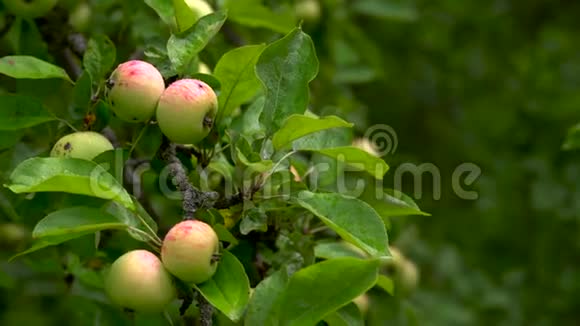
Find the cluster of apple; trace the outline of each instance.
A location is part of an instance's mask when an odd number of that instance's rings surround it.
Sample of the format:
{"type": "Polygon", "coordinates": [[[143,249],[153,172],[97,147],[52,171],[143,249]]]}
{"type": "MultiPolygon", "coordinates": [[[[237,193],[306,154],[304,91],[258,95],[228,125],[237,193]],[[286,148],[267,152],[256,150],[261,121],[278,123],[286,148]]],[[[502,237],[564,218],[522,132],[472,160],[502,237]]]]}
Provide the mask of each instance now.
{"type": "MultiPolygon", "coordinates": [[[[106,279],[106,291],[112,302],[125,308],[137,311],[154,312],[162,311],[176,296],[177,291],[171,275],[189,284],[196,284],[204,282],[211,278],[216,271],[219,251],[219,242],[217,234],[209,225],[201,221],[187,220],[175,225],[166,235],[161,248],[161,259],[151,252],[144,250],[136,250],[125,253],[113,263],[106,279]]],[[[121,64],[113,71],[107,83],[109,87],[108,98],[111,108],[118,118],[128,122],[144,122],[152,120],[154,116],[161,130],[172,142],[184,144],[194,144],[206,137],[211,129],[217,110],[217,97],[212,88],[200,80],[190,79],[177,80],[166,88],[162,76],[154,66],[144,61],[133,60],[121,64]]],[[[100,134],[92,131],[83,131],[67,135],[58,140],[52,149],[51,157],[67,157],[91,160],[100,154],[114,148],[109,140],[100,134]]]]}
{"type": "MultiPolygon", "coordinates": [[[[174,82],[166,88],[163,78],[157,69],[152,65],[146,62],[138,60],[132,60],[121,64],[115,69],[107,83],[109,87],[108,99],[112,110],[119,119],[129,122],[143,122],[148,121],[155,117],[160,129],[167,138],[173,142],[183,144],[196,144],[207,136],[212,128],[218,106],[217,97],[212,88],[202,81],[194,79],[182,79],[174,82]]],[[[108,139],[96,132],[84,131],[67,135],[58,140],[51,152],[52,157],[69,157],[90,160],[103,152],[114,148],[108,139]]]]}
{"type": "Polygon", "coordinates": [[[189,284],[198,284],[209,280],[215,273],[218,265],[219,245],[218,237],[214,230],[206,223],[195,220],[188,220],[176,224],[165,236],[161,250],[161,259],[151,252],[144,250],[134,250],[126,253],[118,258],[112,265],[106,278],[105,290],[112,302],[122,307],[136,311],[145,312],[162,312],[166,306],[176,298],[177,292],[172,275],[189,284]]]}

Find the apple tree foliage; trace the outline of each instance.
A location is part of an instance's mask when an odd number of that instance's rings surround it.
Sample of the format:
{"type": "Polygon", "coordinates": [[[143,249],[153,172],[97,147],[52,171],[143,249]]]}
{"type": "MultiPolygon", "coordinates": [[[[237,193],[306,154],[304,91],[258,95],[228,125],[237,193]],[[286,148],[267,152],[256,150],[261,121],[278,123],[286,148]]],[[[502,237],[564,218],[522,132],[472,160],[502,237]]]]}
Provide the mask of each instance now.
{"type": "MultiPolygon", "coordinates": [[[[355,136],[362,134],[354,115],[318,106],[317,96],[333,91],[345,107],[352,106],[345,82],[373,77],[373,59],[366,64],[350,60],[347,49],[335,52],[341,56],[329,60],[326,47],[314,43],[309,33],[319,33],[320,15],[341,10],[337,1],[281,1],[235,0],[211,1],[212,13],[201,16],[191,8],[191,1],[175,0],[115,1],[111,0],[79,2],[63,0],[37,18],[13,8],[29,1],[5,0],[0,4],[0,130],[2,231],[10,249],[2,253],[10,260],[0,266],[0,287],[19,293],[0,323],[41,325],[62,321],[76,325],[115,324],[180,325],[199,320],[202,324],[289,325],[360,325],[364,323],[362,298],[372,288],[387,296],[398,295],[399,282],[387,270],[392,259],[388,236],[391,218],[403,215],[425,215],[409,197],[385,188],[382,181],[389,168],[386,161],[352,144],[355,136]],[[113,261],[129,251],[143,248],[159,253],[164,234],[183,219],[198,219],[211,225],[222,243],[217,270],[210,280],[191,286],[174,278],[179,294],[159,315],[122,310],[104,294],[104,279],[113,261]],[[183,78],[201,79],[217,93],[219,106],[209,135],[196,144],[173,144],[165,137],[154,119],[133,124],[116,117],[107,98],[109,76],[118,64],[133,59],[149,62],[161,72],[166,85],[183,78]],[[48,155],[59,138],[79,130],[104,134],[115,147],[90,160],[48,155]],[[365,182],[365,193],[351,192],[357,182],[365,182]],[[342,65],[351,65],[334,76],[332,69],[342,65]],[[41,298],[55,298],[44,303],[41,298]]],[[[344,31],[363,46],[367,40],[356,29],[344,31]]],[[[395,9],[391,12],[407,20],[409,13],[395,9]]]]}

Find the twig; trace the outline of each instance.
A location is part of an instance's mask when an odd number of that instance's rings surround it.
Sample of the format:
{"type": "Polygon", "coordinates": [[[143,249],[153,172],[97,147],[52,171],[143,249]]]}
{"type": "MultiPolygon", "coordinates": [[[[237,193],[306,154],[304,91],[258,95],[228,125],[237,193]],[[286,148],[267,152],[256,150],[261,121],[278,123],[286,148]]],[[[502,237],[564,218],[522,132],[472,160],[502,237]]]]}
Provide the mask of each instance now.
{"type": "Polygon", "coordinates": [[[172,143],[164,136],[161,148],[161,158],[168,163],[169,172],[173,179],[173,183],[174,183],[183,196],[182,205],[184,213],[183,219],[186,220],[194,219],[195,212],[200,208],[207,208],[212,207],[220,195],[216,192],[203,192],[194,188],[189,181],[184,167],[176,155],[176,145],[172,143]]]}
{"type": "Polygon", "coordinates": [[[214,204],[214,208],[219,209],[223,209],[227,208],[243,203],[244,199],[243,193],[240,192],[230,197],[221,199],[214,204]]]}
{"type": "Polygon", "coordinates": [[[168,167],[174,183],[183,196],[183,201],[182,205],[184,213],[183,219],[186,220],[194,219],[194,215],[198,208],[197,201],[197,193],[193,186],[189,183],[186,171],[176,155],[176,146],[170,142],[165,136],[163,138],[161,158],[168,163],[168,167]]]}
{"type": "Polygon", "coordinates": [[[178,145],[176,145],[176,151],[179,152],[183,153],[187,155],[191,155],[195,156],[198,161],[200,161],[202,157],[202,153],[195,148],[190,146],[178,145]]]}
{"type": "Polygon", "coordinates": [[[200,311],[200,325],[203,326],[212,326],[212,322],[213,322],[212,318],[213,312],[213,307],[198,291],[196,294],[197,297],[198,307],[200,311]]]}

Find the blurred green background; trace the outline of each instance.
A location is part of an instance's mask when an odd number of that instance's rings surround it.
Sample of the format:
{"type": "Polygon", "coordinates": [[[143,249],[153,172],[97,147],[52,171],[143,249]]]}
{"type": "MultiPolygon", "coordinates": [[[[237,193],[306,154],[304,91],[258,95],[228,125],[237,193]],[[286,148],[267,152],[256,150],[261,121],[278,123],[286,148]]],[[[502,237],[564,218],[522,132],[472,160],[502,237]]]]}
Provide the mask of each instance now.
{"type": "MultiPolygon", "coordinates": [[[[422,209],[432,216],[394,218],[390,238],[420,269],[419,289],[405,298],[392,298],[372,293],[368,322],[373,325],[571,325],[580,322],[580,188],[580,155],[560,149],[568,128],[580,120],[580,43],[578,39],[580,2],[537,0],[524,1],[388,0],[323,0],[321,4],[321,18],[317,21],[305,21],[304,28],[315,42],[320,62],[320,75],[312,84],[312,111],[323,114],[338,114],[354,122],[361,137],[374,124],[387,124],[396,131],[399,140],[396,151],[384,156],[391,169],[384,180],[394,187],[394,171],[403,163],[434,164],[441,173],[441,198],[434,198],[429,174],[424,174],[422,198],[414,198],[422,209]],[[462,200],[453,189],[452,176],[457,167],[466,162],[478,165],[482,175],[471,185],[463,188],[477,191],[478,199],[462,200]]],[[[140,1],[128,1],[120,6],[116,0],[90,1],[93,14],[88,33],[106,33],[118,46],[117,60],[125,59],[140,44],[154,45],[167,38],[168,30],[161,28],[154,12],[140,1]]],[[[46,281],[34,274],[24,286],[0,296],[0,309],[8,311],[0,325],[23,324],[26,316],[28,325],[63,324],[95,317],[92,304],[85,304],[72,315],[66,316],[70,311],[53,302],[53,294],[65,291],[50,281],[56,276],[49,272],[46,281]]],[[[233,22],[228,25],[246,43],[270,42],[280,36],[263,29],[244,27],[233,22]]],[[[3,174],[7,173],[23,158],[36,153],[28,147],[20,144],[14,149],[1,152],[3,174]]],[[[210,45],[219,50],[203,52],[202,59],[213,67],[231,35],[222,35],[210,45]]],[[[19,51],[44,57],[50,48],[31,41],[20,44],[19,51]]],[[[14,34],[3,34],[1,54],[13,53],[14,34]]],[[[35,255],[36,267],[64,263],[48,255],[35,255]]],[[[22,28],[29,40],[36,40],[38,32],[25,23],[22,28]]],[[[413,179],[407,176],[402,190],[411,196],[414,192],[413,179]]],[[[275,9],[291,1],[268,0],[266,4],[275,9]]],[[[0,273],[0,284],[9,289],[12,280],[0,273]]],[[[2,202],[4,220],[10,220],[9,206],[2,202]]],[[[103,297],[75,289],[99,302],[103,297]]],[[[107,326],[106,312],[100,311],[100,321],[107,326]]],[[[12,200],[11,194],[3,193],[2,201],[12,200]]],[[[64,297],[64,301],[75,304],[74,297],[64,297]]],[[[15,248],[4,248],[4,257],[15,248]]]]}
{"type": "MultiPolygon", "coordinates": [[[[416,7],[399,20],[359,14],[355,20],[360,32],[375,50],[359,54],[373,57],[360,62],[373,62],[380,79],[358,83],[353,88],[353,94],[367,112],[367,124],[386,123],[396,130],[399,142],[396,154],[384,158],[391,166],[391,174],[402,163],[433,163],[441,172],[441,199],[434,201],[429,174],[424,174],[423,199],[415,198],[420,206],[433,216],[407,218],[398,222],[391,236],[403,251],[418,263],[421,271],[420,290],[392,311],[399,311],[394,324],[445,325],[573,325],[580,321],[580,292],[579,181],[580,173],[578,153],[561,151],[567,129],[580,119],[580,48],[578,38],[580,3],[569,1],[416,1],[416,7]],[[452,174],[456,167],[469,161],[480,167],[482,174],[470,188],[480,195],[477,200],[462,200],[452,190],[452,174]]],[[[412,179],[406,179],[405,193],[412,195],[412,179]]]]}

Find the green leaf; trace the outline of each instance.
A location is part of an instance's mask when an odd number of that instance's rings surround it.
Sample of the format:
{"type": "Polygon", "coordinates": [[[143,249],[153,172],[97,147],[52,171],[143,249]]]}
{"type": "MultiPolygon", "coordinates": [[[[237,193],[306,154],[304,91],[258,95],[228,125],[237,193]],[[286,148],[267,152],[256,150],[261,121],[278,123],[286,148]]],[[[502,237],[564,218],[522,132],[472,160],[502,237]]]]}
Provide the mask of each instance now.
{"type": "Polygon", "coordinates": [[[223,6],[228,9],[228,12],[231,20],[245,26],[266,28],[279,33],[287,33],[293,29],[296,24],[296,20],[291,9],[283,7],[279,10],[275,12],[264,5],[261,0],[225,0],[223,6]]]}
{"type": "Polygon", "coordinates": [[[175,11],[173,6],[171,2],[166,0],[145,0],[145,3],[155,11],[165,24],[170,25],[174,22],[175,11]]]}
{"type": "Polygon", "coordinates": [[[429,214],[422,211],[413,200],[413,199],[399,191],[391,189],[379,189],[377,190],[373,187],[366,187],[364,192],[360,198],[370,205],[383,217],[417,215],[431,216],[429,214]],[[377,193],[377,191],[382,191],[381,193],[377,193]]]}
{"type": "Polygon", "coordinates": [[[12,260],[18,257],[31,253],[50,246],[53,246],[69,241],[91,233],[92,232],[88,232],[84,234],[66,234],[59,236],[44,237],[33,242],[30,248],[11,257],[9,260],[12,260]]]}
{"type": "Polygon", "coordinates": [[[297,200],[298,204],[310,211],[317,216],[328,226],[344,239],[364,250],[373,256],[382,256],[386,254],[388,240],[387,233],[383,221],[374,209],[363,201],[336,193],[320,194],[307,191],[303,191],[298,194],[297,200]]]}
{"type": "Polygon", "coordinates": [[[313,117],[302,115],[292,115],[286,119],[282,126],[273,136],[273,144],[276,149],[279,149],[295,140],[304,136],[310,134],[323,130],[342,127],[350,128],[354,125],[345,121],[335,116],[329,116],[321,118],[313,117]]]}
{"type": "Polygon", "coordinates": [[[569,129],[564,144],[563,142],[562,149],[565,150],[574,150],[580,148],[580,123],[579,123],[569,129]]]}
{"type": "Polygon", "coordinates": [[[99,209],[79,206],[67,208],[51,213],[37,223],[33,231],[33,236],[35,240],[30,248],[12,257],[11,259],[51,246],[57,245],[101,230],[110,229],[123,229],[127,227],[116,218],[99,209]]]}
{"type": "Polygon", "coordinates": [[[213,74],[220,82],[222,86],[218,99],[220,105],[217,118],[218,124],[222,122],[224,117],[229,117],[234,109],[251,99],[261,89],[261,85],[255,73],[255,67],[259,57],[266,45],[251,45],[237,48],[226,53],[221,57],[216,66],[213,74]]]}
{"type": "Polygon", "coordinates": [[[0,59],[0,73],[18,79],[44,79],[57,78],[66,80],[73,83],[65,70],[55,65],[31,56],[6,56],[1,58],[0,59]]]}
{"type": "Polygon", "coordinates": [[[55,117],[52,115],[45,109],[40,101],[30,96],[14,95],[0,95],[0,130],[17,130],[27,128],[50,121],[55,120],[55,117]]]}
{"type": "Polygon", "coordinates": [[[87,48],[83,57],[83,66],[88,74],[89,74],[93,83],[99,84],[112,69],[116,59],[116,49],[114,44],[106,35],[95,35],[88,41],[87,48]]]}
{"type": "Polygon", "coordinates": [[[256,136],[259,138],[263,138],[264,134],[264,128],[260,122],[259,118],[262,113],[265,101],[265,97],[260,96],[244,111],[242,115],[238,116],[231,124],[230,128],[239,132],[244,135],[249,136],[256,136]]]}
{"type": "Polygon", "coordinates": [[[279,129],[286,118],[293,114],[303,114],[306,110],[309,100],[309,92],[308,85],[317,75],[319,65],[313,42],[309,36],[297,28],[283,38],[269,45],[262,53],[256,66],[256,72],[264,87],[266,94],[266,100],[261,118],[261,122],[267,127],[268,135],[279,129]]]}
{"type": "Polygon", "coordinates": [[[130,236],[139,241],[148,242],[158,232],[158,227],[156,223],[153,219],[141,205],[137,200],[134,200],[134,204],[136,208],[136,211],[131,210],[116,202],[112,201],[107,203],[103,206],[103,210],[109,214],[115,217],[131,228],[127,230],[130,236]]]}
{"type": "Polygon", "coordinates": [[[236,147],[236,154],[237,158],[240,162],[242,164],[252,171],[256,172],[261,173],[268,171],[272,168],[274,164],[271,160],[266,160],[255,162],[251,162],[242,152],[239,147],[236,147]]]}
{"type": "Polygon", "coordinates": [[[354,12],[379,18],[403,21],[415,21],[418,17],[417,10],[406,2],[401,3],[396,1],[372,0],[358,0],[352,4],[352,8],[354,12]]]}
{"type": "Polygon", "coordinates": [[[202,51],[212,38],[219,32],[227,17],[226,13],[222,11],[218,11],[214,13],[203,17],[191,28],[183,34],[175,35],[171,35],[167,44],[167,51],[171,62],[176,72],[181,75],[188,73],[190,70],[197,71],[197,65],[194,69],[191,66],[196,60],[198,53],[202,51]]]}
{"type": "Polygon", "coordinates": [[[79,206],[67,208],[51,213],[37,223],[33,231],[32,236],[36,239],[46,237],[79,234],[83,235],[107,229],[122,229],[127,226],[122,223],[115,217],[99,209],[88,207],[79,206]]]}
{"type": "Polygon", "coordinates": [[[377,279],[377,281],[376,285],[391,295],[394,295],[395,285],[394,286],[394,281],[390,278],[384,275],[379,275],[377,279]]]}
{"type": "Polygon", "coordinates": [[[178,30],[180,33],[185,31],[191,27],[197,20],[197,16],[188,5],[185,0],[173,0],[173,5],[175,12],[175,19],[177,24],[178,30]]]}
{"type": "Polygon", "coordinates": [[[314,248],[314,252],[316,257],[320,258],[329,259],[343,257],[366,258],[366,253],[361,251],[358,247],[354,247],[352,244],[345,242],[323,242],[317,244],[314,248]]]}
{"type": "Polygon", "coordinates": [[[211,280],[195,286],[200,292],[212,305],[218,309],[233,321],[237,321],[241,318],[243,314],[249,299],[249,292],[250,288],[249,281],[243,266],[234,255],[227,251],[223,251],[217,270],[211,280]]]}
{"type": "Polygon", "coordinates": [[[336,128],[332,129],[329,129],[310,134],[298,139],[293,142],[292,147],[295,150],[313,150],[343,146],[347,146],[352,144],[353,136],[353,130],[345,128],[336,128]]]}
{"type": "Polygon", "coordinates": [[[72,103],[76,112],[86,112],[91,102],[93,93],[92,90],[92,81],[91,77],[87,71],[84,71],[81,75],[77,80],[75,84],[74,88],[72,92],[72,103]]]}
{"type": "Polygon", "coordinates": [[[244,211],[242,215],[242,219],[240,225],[240,230],[241,234],[246,235],[253,231],[265,232],[268,230],[267,219],[267,215],[263,210],[258,207],[253,207],[244,211]]]}
{"type": "Polygon", "coordinates": [[[369,290],[376,282],[378,272],[379,262],[375,260],[362,260],[354,258],[336,258],[312,265],[296,272],[290,279],[281,303],[280,325],[314,325],[329,314],[352,301],[353,299],[369,290]]]}
{"type": "MultiPolygon", "coordinates": [[[[385,173],[388,171],[389,167],[384,160],[373,155],[361,149],[351,146],[342,146],[344,147],[326,148],[315,150],[310,150],[335,159],[340,162],[343,162],[359,171],[366,171],[377,179],[382,180],[385,173]]],[[[304,151],[309,149],[300,149],[304,151]]]]}
{"type": "Polygon", "coordinates": [[[324,321],[330,326],[364,326],[365,324],[361,313],[357,306],[353,303],[349,303],[349,304],[341,308],[335,312],[325,317],[324,321]]]}
{"type": "Polygon", "coordinates": [[[283,297],[284,291],[288,282],[288,278],[286,270],[282,269],[269,276],[260,282],[256,287],[249,303],[245,318],[244,325],[249,326],[257,325],[270,326],[278,325],[278,319],[280,306],[280,302],[283,297]]]}
{"type": "Polygon", "coordinates": [[[8,188],[15,193],[48,192],[62,192],[85,195],[106,199],[115,200],[130,209],[136,209],[130,196],[119,182],[99,165],[91,161],[72,158],[47,158],[35,157],[27,160],[19,164],[10,176],[8,188]]]}
{"type": "MultiPolygon", "coordinates": [[[[11,147],[18,143],[20,140],[24,135],[24,131],[20,130],[14,131],[4,131],[0,130],[0,150],[6,149],[11,147]]],[[[2,121],[0,119],[0,125],[2,121]]]]}
{"type": "Polygon", "coordinates": [[[214,224],[212,227],[218,236],[219,240],[224,242],[228,242],[229,244],[228,248],[232,248],[238,244],[238,241],[232,233],[222,224],[214,224]]]}

